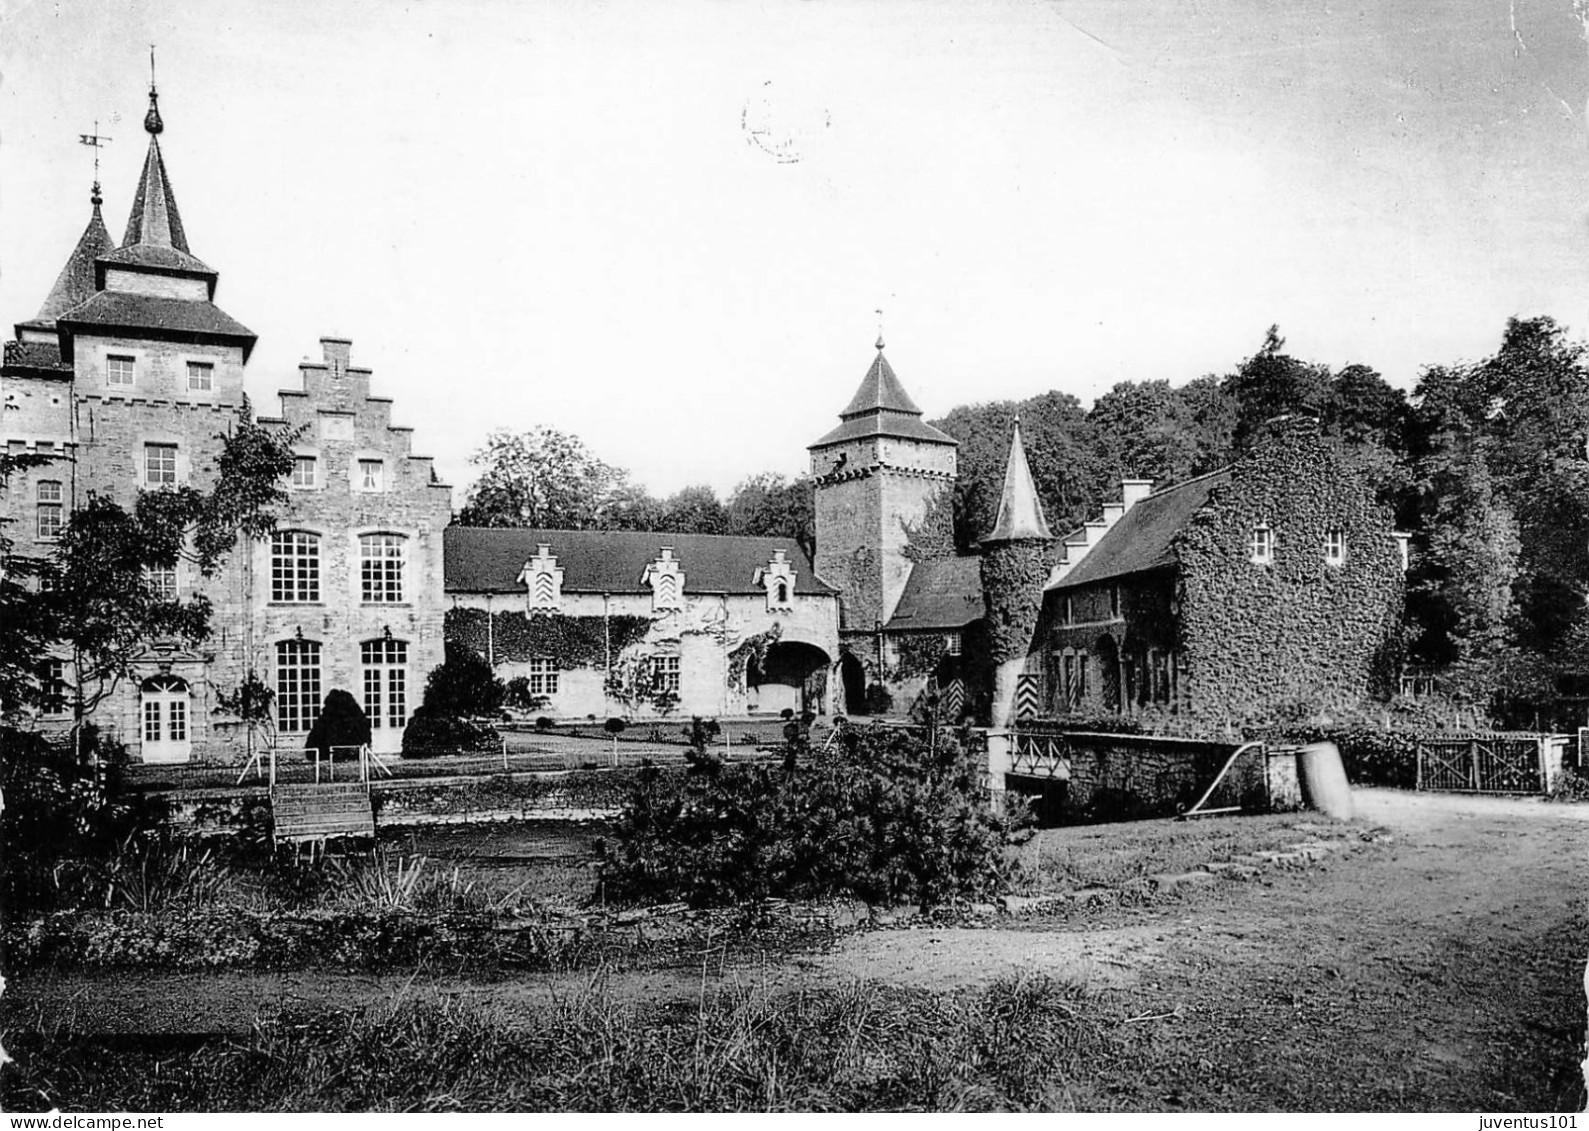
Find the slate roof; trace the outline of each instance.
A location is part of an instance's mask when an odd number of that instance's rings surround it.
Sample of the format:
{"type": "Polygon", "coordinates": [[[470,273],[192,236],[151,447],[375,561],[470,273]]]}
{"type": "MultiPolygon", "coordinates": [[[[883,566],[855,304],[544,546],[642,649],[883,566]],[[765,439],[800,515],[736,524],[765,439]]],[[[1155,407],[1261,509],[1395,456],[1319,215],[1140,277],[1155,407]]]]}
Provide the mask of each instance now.
{"type": "MultiPolygon", "coordinates": [[[[182,253],[191,254],[157,138],[158,129],[153,128],[143,171],[139,181],[122,245],[144,244],[172,248],[182,253]]],[[[152,105],[151,116],[158,115],[152,105]]]]}
{"type": "Polygon", "coordinates": [[[163,272],[199,274],[213,276],[217,274],[214,270],[189,253],[172,248],[153,244],[138,244],[126,246],[103,255],[99,259],[100,264],[136,266],[163,272]]]}
{"type": "Polygon", "coordinates": [[[256,335],[210,302],[160,297],[132,293],[101,291],[85,303],[61,316],[57,321],[63,332],[63,357],[70,361],[70,332],[91,332],[112,329],[134,330],[145,336],[174,340],[219,340],[241,345],[245,361],[256,340],[256,335]]]}
{"type": "Polygon", "coordinates": [[[4,343],[4,366],[7,370],[24,369],[43,371],[48,375],[70,378],[72,369],[62,362],[58,344],[53,342],[35,342],[14,340],[4,343]]]}
{"type": "Polygon", "coordinates": [[[1208,500],[1210,492],[1230,482],[1231,470],[1226,468],[1165,489],[1147,497],[1126,512],[1074,569],[1050,589],[1060,590],[1174,565],[1173,540],[1208,500]]]}
{"type": "Polygon", "coordinates": [[[90,298],[98,288],[96,277],[95,262],[98,257],[115,250],[115,245],[104,223],[97,195],[95,195],[91,218],[40,309],[36,321],[51,322],[67,311],[90,298]]]}
{"type": "Polygon", "coordinates": [[[985,615],[978,557],[967,556],[915,563],[912,569],[893,615],[885,627],[886,630],[948,630],[959,629],[985,615]]]}
{"type": "Polygon", "coordinates": [[[781,548],[794,571],[796,594],[825,595],[838,592],[816,577],[810,560],[794,539],[656,532],[547,530],[448,526],[443,532],[444,588],[446,592],[525,593],[525,585],[518,579],[526,561],[537,555],[539,545],[547,544],[564,574],[563,591],[587,593],[651,593],[642,580],[646,567],[659,558],[662,547],[671,547],[685,577],[685,593],[766,594],[755,578],[781,548]]]}
{"type": "Polygon", "coordinates": [[[921,419],[922,413],[905,391],[882,352],[882,343],[879,339],[875,359],[849,404],[840,414],[842,424],[809,446],[813,450],[860,438],[886,435],[953,445],[958,442],[921,419]]]}

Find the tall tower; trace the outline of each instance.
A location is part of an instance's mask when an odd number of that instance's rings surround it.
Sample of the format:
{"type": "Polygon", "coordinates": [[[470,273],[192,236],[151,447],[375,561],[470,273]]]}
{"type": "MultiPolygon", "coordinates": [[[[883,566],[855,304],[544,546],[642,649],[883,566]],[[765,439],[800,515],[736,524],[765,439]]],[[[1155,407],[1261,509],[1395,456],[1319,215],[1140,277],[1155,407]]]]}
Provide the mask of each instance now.
{"type": "Polygon", "coordinates": [[[957,442],[922,419],[922,412],[909,397],[883,354],[884,342],[878,338],[876,356],[852,399],[840,414],[841,424],[809,447],[815,492],[816,573],[841,590],[840,642],[878,678],[877,629],[893,615],[913,563],[904,555],[908,524],[920,524],[936,494],[953,488],[957,473],[957,442]]]}
{"type": "Polygon", "coordinates": [[[1025,454],[1017,416],[1012,429],[1006,469],[995,526],[981,541],[980,573],[989,629],[994,676],[991,725],[1002,726],[1020,714],[1023,679],[1027,680],[1027,705],[1036,706],[1027,666],[1049,570],[1049,557],[1053,537],[1046,521],[1025,454]]]}

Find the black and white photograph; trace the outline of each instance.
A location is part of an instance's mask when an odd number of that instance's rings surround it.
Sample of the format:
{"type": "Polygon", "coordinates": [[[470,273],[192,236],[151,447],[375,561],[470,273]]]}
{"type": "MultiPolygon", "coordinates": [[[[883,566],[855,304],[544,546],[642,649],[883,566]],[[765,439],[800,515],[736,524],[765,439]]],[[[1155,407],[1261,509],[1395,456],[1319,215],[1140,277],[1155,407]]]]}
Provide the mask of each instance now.
{"type": "Polygon", "coordinates": [[[1589,0],[312,0],[0,0],[0,1108],[9,1120],[122,1115],[121,1128],[199,1127],[190,1113],[877,1113],[1460,1113],[1465,1126],[1573,1128],[1589,1060],[1589,0]]]}

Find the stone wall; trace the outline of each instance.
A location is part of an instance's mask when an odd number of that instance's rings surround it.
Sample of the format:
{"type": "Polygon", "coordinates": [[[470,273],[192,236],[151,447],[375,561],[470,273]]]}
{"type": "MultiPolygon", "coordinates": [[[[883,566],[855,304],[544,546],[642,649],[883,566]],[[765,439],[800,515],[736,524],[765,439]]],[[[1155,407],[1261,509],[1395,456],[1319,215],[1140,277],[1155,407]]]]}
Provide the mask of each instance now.
{"type": "MultiPolygon", "coordinates": [[[[1066,768],[1052,778],[1029,774],[1006,774],[1006,789],[1043,799],[1040,806],[1045,823],[1172,816],[1194,804],[1240,744],[1165,737],[1076,732],[1043,736],[1058,743],[1066,768]]],[[[1218,790],[1221,804],[1240,804],[1254,808],[1265,808],[1268,798],[1264,764],[1256,755],[1239,760],[1218,790]]]]}

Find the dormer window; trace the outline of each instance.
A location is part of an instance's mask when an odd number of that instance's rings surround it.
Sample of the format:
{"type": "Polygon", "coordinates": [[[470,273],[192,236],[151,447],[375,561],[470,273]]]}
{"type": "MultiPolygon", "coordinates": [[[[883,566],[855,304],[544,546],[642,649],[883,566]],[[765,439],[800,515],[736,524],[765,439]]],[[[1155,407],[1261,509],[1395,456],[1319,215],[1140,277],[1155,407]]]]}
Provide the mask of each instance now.
{"type": "Polygon", "coordinates": [[[118,355],[106,355],[106,375],[107,385],[132,387],[135,380],[135,360],[132,356],[118,355]]]}
{"type": "Polygon", "coordinates": [[[557,559],[551,553],[549,544],[539,544],[537,555],[527,560],[517,580],[526,586],[529,609],[539,609],[556,610],[560,604],[564,572],[557,564],[557,559]]]}
{"type": "Polygon", "coordinates": [[[1326,533],[1325,548],[1325,559],[1327,564],[1338,567],[1344,564],[1346,557],[1346,541],[1345,532],[1341,530],[1331,530],[1326,533]]]}
{"type": "Polygon", "coordinates": [[[1273,563],[1274,545],[1274,535],[1272,529],[1266,524],[1259,524],[1252,529],[1250,541],[1250,559],[1254,564],[1269,565],[1273,563]]]}
{"type": "Polygon", "coordinates": [[[651,587],[653,594],[653,611],[663,611],[683,608],[684,575],[671,547],[662,547],[659,558],[647,566],[641,582],[651,587]]]}
{"type": "Polygon", "coordinates": [[[788,611],[793,609],[793,596],[795,589],[795,571],[788,561],[784,550],[777,549],[767,565],[757,570],[755,581],[766,590],[768,611],[788,611]]]}

